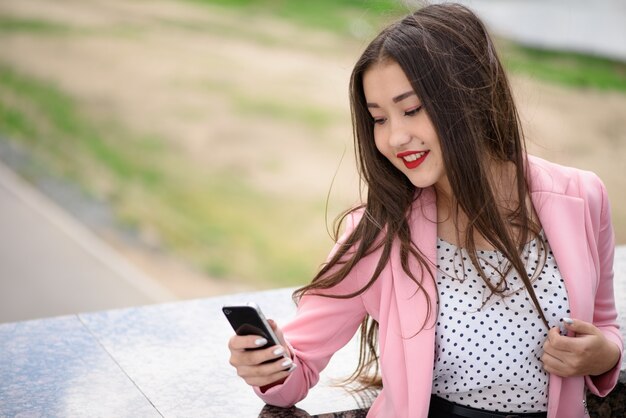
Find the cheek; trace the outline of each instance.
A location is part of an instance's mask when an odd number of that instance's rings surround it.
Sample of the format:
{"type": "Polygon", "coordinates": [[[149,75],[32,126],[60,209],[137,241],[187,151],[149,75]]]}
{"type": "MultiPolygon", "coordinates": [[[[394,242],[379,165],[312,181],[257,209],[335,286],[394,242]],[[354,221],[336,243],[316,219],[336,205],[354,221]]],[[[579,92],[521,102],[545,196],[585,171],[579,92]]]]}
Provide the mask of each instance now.
{"type": "Polygon", "coordinates": [[[376,129],[374,129],[373,138],[374,136],[374,142],[377,150],[384,155],[385,155],[385,151],[384,142],[379,131],[376,129]]]}
{"type": "Polygon", "coordinates": [[[388,157],[390,150],[390,148],[387,136],[384,127],[380,126],[374,127],[373,135],[376,147],[380,153],[388,157]]]}

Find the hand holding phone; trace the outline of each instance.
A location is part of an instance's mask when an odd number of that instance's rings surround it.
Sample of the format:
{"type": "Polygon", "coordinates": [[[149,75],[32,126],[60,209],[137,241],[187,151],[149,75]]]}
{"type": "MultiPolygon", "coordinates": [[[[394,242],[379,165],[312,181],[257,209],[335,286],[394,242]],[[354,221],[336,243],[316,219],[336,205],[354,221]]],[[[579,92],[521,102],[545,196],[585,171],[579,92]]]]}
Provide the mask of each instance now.
{"type": "Polygon", "coordinates": [[[238,369],[238,374],[248,383],[257,386],[265,386],[281,382],[295,369],[295,365],[286,351],[287,347],[283,347],[280,340],[257,305],[253,302],[243,305],[222,306],[222,310],[238,337],[232,337],[229,346],[231,353],[231,364],[238,369]],[[266,339],[265,343],[258,344],[258,338],[255,342],[256,346],[251,345],[250,339],[245,340],[239,337],[252,335],[266,339]]]}

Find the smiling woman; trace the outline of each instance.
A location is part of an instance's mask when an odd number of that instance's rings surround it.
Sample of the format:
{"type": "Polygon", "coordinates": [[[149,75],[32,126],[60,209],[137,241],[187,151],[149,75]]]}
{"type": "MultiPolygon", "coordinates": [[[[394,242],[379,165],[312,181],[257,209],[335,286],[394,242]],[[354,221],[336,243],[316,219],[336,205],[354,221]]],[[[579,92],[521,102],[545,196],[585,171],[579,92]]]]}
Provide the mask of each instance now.
{"type": "Polygon", "coordinates": [[[606,189],[596,174],[559,165],[527,154],[519,118],[508,81],[491,38],[481,21],[470,9],[454,3],[426,6],[387,27],[367,46],[355,64],[349,83],[355,146],[361,177],[368,190],[366,202],[341,216],[346,228],[327,260],[310,284],[294,292],[298,303],[297,317],[283,328],[274,327],[281,345],[253,351],[257,336],[235,336],[230,339],[231,363],[240,375],[270,405],[291,406],[306,396],[335,351],[348,342],[361,325],[361,356],[352,380],[381,391],[368,412],[368,417],[473,418],[517,417],[584,418],[587,414],[585,391],[604,397],[617,383],[623,349],[613,291],[614,239],[606,189]],[[291,361],[285,362],[283,353],[288,351],[291,361]]]}

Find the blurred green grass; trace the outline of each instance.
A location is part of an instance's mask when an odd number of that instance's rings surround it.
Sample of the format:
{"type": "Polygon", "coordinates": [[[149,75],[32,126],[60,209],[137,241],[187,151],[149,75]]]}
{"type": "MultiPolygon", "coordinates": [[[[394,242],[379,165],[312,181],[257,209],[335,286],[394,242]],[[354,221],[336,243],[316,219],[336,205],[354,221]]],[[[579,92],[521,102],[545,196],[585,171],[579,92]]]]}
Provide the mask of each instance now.
{"type": "Polygon", "coordinates": [[[72,28],[69,26],[45,20],[37,19],[27,19],[4,16],[0,16],[0,33],[5,32],[11,32],[11,33],[20,31],[25,32],[31,32],[54,34],[62,34],[71,32],[72,28]]]}
{"type": "Polygon", "coordinates": [[[232,8],[239,10],[243,14],[258,16],[270,16],[285,19],[306,27],[327,30],[346,35],[358,35],[372,25],[377,28],[382,20],[387,20],[399,16],[404,12],[409,11],[402,1],[392,0],[325,0],[305,1],[283,0],[187,0],[195,3],[232,8]],[[366,25],[363,29],[360,25],[366,25]]]}
{"type": "Polygon", "coordinates": [[[546,81],[575,88],[589,88],[601,90],[611,90],[626,92],[626,62],[582,53],[542,49],[522,46],[511,42],[501,41],[499,45],[500,51],[505,67],[512,72],[523,74],[546,81]]]}

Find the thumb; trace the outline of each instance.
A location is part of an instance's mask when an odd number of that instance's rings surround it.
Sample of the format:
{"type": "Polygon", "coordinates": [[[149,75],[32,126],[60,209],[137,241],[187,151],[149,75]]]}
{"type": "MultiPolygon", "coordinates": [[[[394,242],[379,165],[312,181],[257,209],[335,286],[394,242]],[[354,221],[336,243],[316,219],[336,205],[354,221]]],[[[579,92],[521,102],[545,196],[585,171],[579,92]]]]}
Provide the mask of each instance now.
{"type": "Polygon", "coordinates": [[[567,330],[572,331],[578,335],[594,335],[598,333],[597,328],[592,324],[581,320],[569,318],[566,317],[561,319],[567,330]]]}
{"type": "Polygon", "coordinates": [[[280,327],[278,327],[278,326],[274,320],[268,318],[268,322],[272,328],[275,334],[279,341],[279,344],[284,347],[287,352],[289,352],[289,347],[286,343],[283,333],[280,327]]]}

